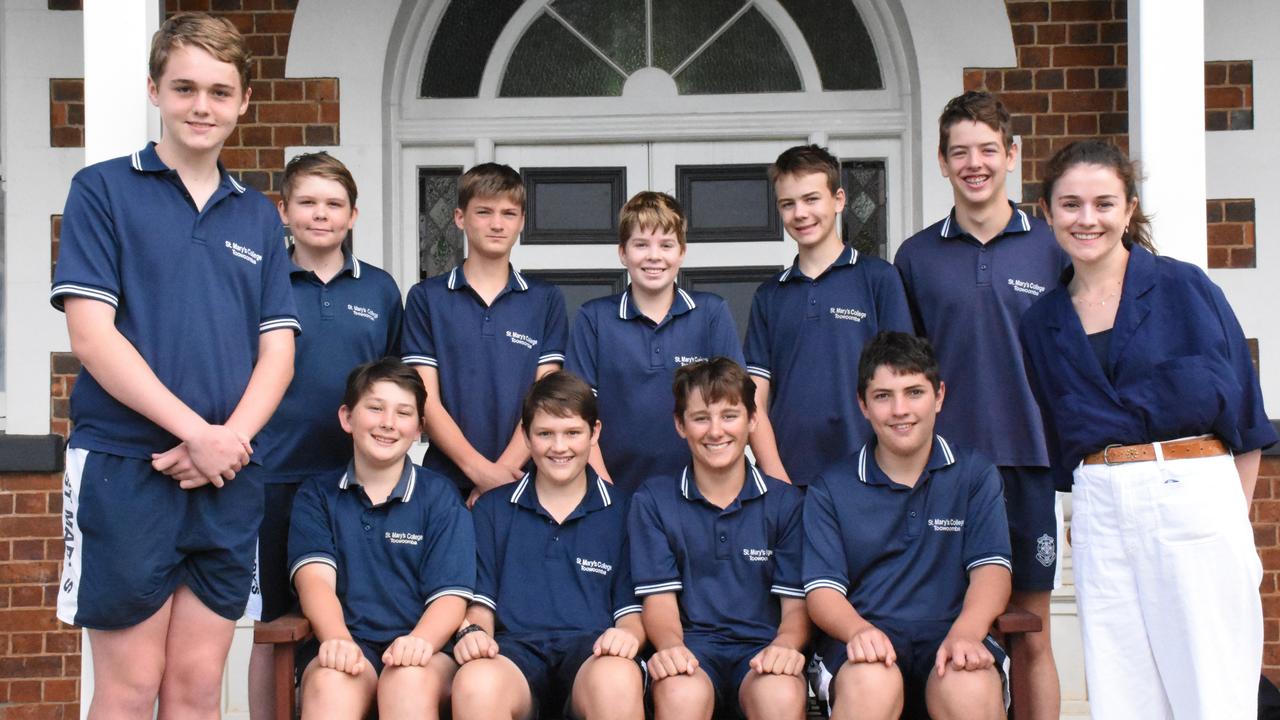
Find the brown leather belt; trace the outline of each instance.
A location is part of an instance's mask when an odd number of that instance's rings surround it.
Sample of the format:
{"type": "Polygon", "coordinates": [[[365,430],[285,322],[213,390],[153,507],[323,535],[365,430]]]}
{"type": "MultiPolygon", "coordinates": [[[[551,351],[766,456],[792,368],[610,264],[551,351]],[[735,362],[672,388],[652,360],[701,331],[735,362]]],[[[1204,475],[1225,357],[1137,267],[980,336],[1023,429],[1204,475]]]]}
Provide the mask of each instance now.
{"type": "MultiPolygon", "coordinates": [[[[1218,456],[1228,454],[1229,450],[1221,440],[1212,436],[1194,438],[1159,443],[1164,460],[1189,459],[1218,456]]],[[[1104,464],[1111,465],[1136,462],[1152,461],[1156,459],[1155,444],[1141,444],[1139,445],[1113,445],[1085,456],[1083,463],[1087,465],[1104,464]]]]}

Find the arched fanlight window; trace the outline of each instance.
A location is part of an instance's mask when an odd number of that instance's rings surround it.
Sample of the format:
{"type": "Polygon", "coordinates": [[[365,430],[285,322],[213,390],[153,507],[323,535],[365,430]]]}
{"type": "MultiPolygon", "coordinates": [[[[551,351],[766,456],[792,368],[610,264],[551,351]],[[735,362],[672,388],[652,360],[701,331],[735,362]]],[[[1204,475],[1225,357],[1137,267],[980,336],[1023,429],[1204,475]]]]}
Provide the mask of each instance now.
{"type": "MultiPolygon", "coordinates": [[[[679,95],[792,92],[804,89],[790,48],[760,6],[764,0],[549,0],[524,30],[505,63],[498,91],[499,97],[619,97],[630,78],[644,76],[646,82],[672,82],[679,95]]],[[[430,47],[420,89],[421,98],[477,98],[484,68],[499,35],[522,4],[519,0],[452,0],[444,13],[430,47]]],[[[772,0],[791,17],[818,66],[823,90],[875,90],[884,87],[879,66],[868,31],[851,0],[772,0]]]]}

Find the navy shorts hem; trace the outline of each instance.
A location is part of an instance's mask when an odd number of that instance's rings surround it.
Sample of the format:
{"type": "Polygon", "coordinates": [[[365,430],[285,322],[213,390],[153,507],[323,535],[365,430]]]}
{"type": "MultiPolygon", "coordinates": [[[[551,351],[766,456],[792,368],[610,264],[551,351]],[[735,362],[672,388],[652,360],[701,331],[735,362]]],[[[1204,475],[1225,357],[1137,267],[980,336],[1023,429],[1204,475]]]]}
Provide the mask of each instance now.
{"type": "Polygon", "coordinates": [[[1059,552],[1061,519],[1052,474],[1049,468],[1035,467],[998,467],[1003,482],[1012,554],[1012,587],[1017,592],[1045,592],[1053,590],[1059,583],[1059,552]]]}
{"type": "Polygon", "coordinates": [[[741,717],[741,709],[739,705],[739,692],[743,682],[750,671],[749,661],[768,646],[770,642],[743,641],[685,635],[684,644],[698,660],[699,666],[711,681],[716,699],[716,713],[727,712],[741,717]]]}

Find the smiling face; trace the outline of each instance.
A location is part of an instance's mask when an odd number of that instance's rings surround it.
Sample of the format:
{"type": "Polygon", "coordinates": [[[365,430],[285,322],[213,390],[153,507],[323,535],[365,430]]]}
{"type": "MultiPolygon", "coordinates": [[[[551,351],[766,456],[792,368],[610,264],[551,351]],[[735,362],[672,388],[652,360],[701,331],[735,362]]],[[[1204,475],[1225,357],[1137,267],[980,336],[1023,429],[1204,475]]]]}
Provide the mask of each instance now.
{"type": "Polygon", "coordinates": [[[383,380],[373,383],[352,408],[344,404],[339,410],[339,418],[342,429],[352,435],[356,459],[363,463],[379,467],[401,461],[420,433],[420,418],[414,393],[392,382],[383,380]]]}
{"type": "Polygon", "coordinates": [[[1121,240],[1137,205],[1136,200],[1126,198],[1124,183],[1112,168],[1099,165],[1082,163],[1070,167],[1054,182],[1051,199],[1041,201],[1042,208],[1059,244],[1075,264],[1088,265],[1118,261],[1128,255],[1121,240]]]}
{"type": "Polygon", "coordinates": [[[525,440],[537,470],[537,482],[562,485],[585,481],[585,473],[591,450],[598,440],[600,425],[598,420],[593,427],[581,416],[574,414],[563,417],[539,409],[534,414],[525,434],[525,440]]]}
{"type": "Polygon", "coordinates": [[[1018,150],[1016,144],[1006,148],[1002,132],[985,124],[971,120],[961,120],[949,126],[946,152],[939,152],[939,165],[943,176],[950,180],[956,205],[977,207],[1006,202],[1005,186],[1007,175],[1017,166],[1018,150]]]}
{"type": "Polygon", "coordinates": [[[775,182],[778,209],[785,229],[802,250],[840,242],[836,229],[837,222],[845,204],[845,194],[841,188],[831,193],[826,174],[813,172],[798,175],[792,174],[779,175],[775,182]]]}
{"type": "Polygon", "coordinates": [[[864,396],[859,398],[859,405],[864,415],[870,423],[882,449],[897,456],[910,457],[922,452],[927,453],[932,444],[936,415],[941,409],[946,386],[940,384],[937,392],[923,372],[897,374],[889,365],[879,365],[867,384],[864,396]]]}
{"type": "Polygon", "coordinates": [[[171,50],[162,75],[158,80],[148,79],[149,100],[159,109],[164,132],[161,145],[182,154],[217,153],[235,127],[238,117],[247,110],[251,89],[241,87],[240,73],[234,64],[219,60],[203,49],[193,46],[179,46],[171,50]]]}
{"type": "Polygon", "coordinates": [[[337,250],[355,223],[357,211],[351,204],[346,189],[338,181],[314,175],[307,175],[296,179],[288,201],[280,201],[279,206],[282,219],[289,228],[298,245],[316,253],[325,253],[337,250]]]}
{"type": "Polygon", "coordinates": [[[655,295],[670,291],[684,259],[685,248],[679,241],[674,231],[641,228],[636,230],[618,250],[620,260],[628,272],[632,287],[635,291],[655,295]]]}
{"type": "Polygon", "coordinates": [[[695,473],[720,472],[734,468],[742,463],[749,436],[756,426],[756,421],[739,398],[717,400],[707,404],[700,389],[694,388],[688,394],[683,414],[676,417],[676,430],[688,443],[693,459],[695,473]]]}
{"type": "Polygon", "coordinates": [[[490,259],[501,259],[509,256],[510,252],[523,228],[524,220],[524,209],[505,195],[472,197],[466,207],[455,209],[455,224],[466,234],[468,255],[474,254],[490,259]]]}

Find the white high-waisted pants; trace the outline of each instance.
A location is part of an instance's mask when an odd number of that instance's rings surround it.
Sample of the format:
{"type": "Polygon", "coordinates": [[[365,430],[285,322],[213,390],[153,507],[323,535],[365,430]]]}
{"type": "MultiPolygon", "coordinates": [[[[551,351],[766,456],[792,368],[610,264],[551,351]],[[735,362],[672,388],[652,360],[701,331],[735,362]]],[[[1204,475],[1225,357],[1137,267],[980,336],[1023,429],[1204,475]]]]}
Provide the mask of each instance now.
{"type": "Polygon", "coordinates": [[[1216,457],[1106,465],[1081,465],[1074,471],[1072,535],[1075,581],[1083,631],[1086,672],[1091,713],[1098,720],[1162,718],[1218,720],[1255,719],[1264,639],[1259,590],[1262,572],[1237,471],[1230,454],[1216,457]]]}

